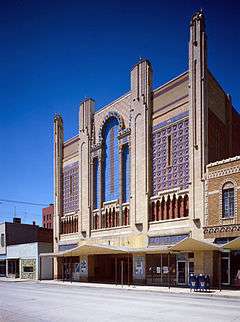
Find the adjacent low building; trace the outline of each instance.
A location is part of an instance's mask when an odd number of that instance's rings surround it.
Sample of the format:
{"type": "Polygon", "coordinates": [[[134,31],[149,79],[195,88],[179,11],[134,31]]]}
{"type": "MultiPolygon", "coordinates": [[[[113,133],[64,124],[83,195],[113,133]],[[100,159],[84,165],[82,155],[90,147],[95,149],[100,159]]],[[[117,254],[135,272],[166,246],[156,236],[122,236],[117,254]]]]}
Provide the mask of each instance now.
{"type": "Polygon", "coordinates": [[[39,256],[43,253],[51,252],[53,248],[53,237],[52,230],[43,228],[36,225],[22,224],[21,221],[14,218],[13,223],[7,222],[0,224],[1,243],[0,250],[0,274],[7,277],[27,279],[37,279],[42,278],[47,279],[51,279],[53,270],[51,259],[44,259],[40,264],[39,256]]]}

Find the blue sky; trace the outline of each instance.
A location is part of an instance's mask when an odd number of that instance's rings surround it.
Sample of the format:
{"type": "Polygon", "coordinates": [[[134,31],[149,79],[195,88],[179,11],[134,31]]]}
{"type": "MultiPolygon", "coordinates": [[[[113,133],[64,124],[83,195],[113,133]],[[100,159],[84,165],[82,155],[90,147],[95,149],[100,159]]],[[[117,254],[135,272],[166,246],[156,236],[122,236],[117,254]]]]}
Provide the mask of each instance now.
{"type": "MultiPolygon", "coordinates": [[[[129,90],[130,82],[129,73],[131,68],[141,57],[148,58],[152,62],[154,73],[154,87],[159,86],[187,69],[188,55],[189,22],[192,14],[200,8],[205,11],[208,39],[208,57],[209,67],[225,90],[231,94],[235,107],[240,109],[239,75],[240,71],[240,33],[239,28],[240,2],[231,0],[191,1],[96,1],[75,1],[31,0],[22,1],[6,0],[1,2],[0,13],[0,39],[1,43],[0,60],[0,104],[1,108],[0,125],[0,199],[8,199],[47,204],[53,201],[53,117],[55,113],[61,113],[64,119],[65,131],[65,140],[76,135],[78,130],[78,112],[79,102],[86,96],[94,97],[98,109],[129,90]]],[[[0,204],[0,221],[12,219],[16,205],[16,214],[22,217],[24,222],[30,222],[34,219],[41,223],[41,207],[5,203],[0,204]]]]}

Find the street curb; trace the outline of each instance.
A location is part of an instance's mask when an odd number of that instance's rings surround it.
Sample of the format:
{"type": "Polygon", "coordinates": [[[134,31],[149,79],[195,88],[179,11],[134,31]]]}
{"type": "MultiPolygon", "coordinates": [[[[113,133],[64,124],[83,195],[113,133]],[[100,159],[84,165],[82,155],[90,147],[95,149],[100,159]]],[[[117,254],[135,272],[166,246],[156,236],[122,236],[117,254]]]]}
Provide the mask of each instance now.
{"type": "Polygon", "coordinates": [[[240,300],[240,295],[232,295],[215,293],[216,291],[213,293],[205,292],[207,293],[201,292],[185,292],[179,291],[179,292],[168,290],[170,291],[164,291],[160,289],[140,289],[136,286],[137,287],[126,287],[128,288],[122,287],[124,288],[118,287],[104,286],[104,284],[99,285],[89,285],[84,283],[80,283],[74,282],[70,284],[69,282],[61,282],[63,283],[54,282],[36,281],[36,283],[50,285],[59,285],[69,287],[76,287],[80,288],[81,287],[99,289],[103,288],[104,289],[122,290],[127,291],[149,292],[154,293],[169,294],[178,295],[193,296],[201,298],[206,298],[211,297],[222,299],[220,298],[236,299],[240,300]]]}

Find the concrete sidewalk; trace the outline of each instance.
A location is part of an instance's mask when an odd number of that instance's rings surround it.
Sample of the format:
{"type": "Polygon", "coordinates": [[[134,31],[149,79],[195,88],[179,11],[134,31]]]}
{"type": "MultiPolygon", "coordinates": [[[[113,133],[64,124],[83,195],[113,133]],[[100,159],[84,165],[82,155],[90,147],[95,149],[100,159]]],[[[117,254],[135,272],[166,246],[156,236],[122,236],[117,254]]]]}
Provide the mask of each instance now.
{"type": "Polygon", "coordinates": [[[37,280],[27,279],[14,278],[6,277],[0,277],[0,282],[16,282],[14,283],[19,282],[37,282],[37,280]]]}
{"type": "Polygon", "coordinates": [[[44,284],[59,285],[63,285],[67,287],[77,287],[82,288],[80,287],[96,288],[115,289],[132,291],[153,292],[166,293],[186,295],[211,297],[213,296],[225,298],[231,298],[240,299],[240,290],[225,290],[227,289],[221,290],[212,289],[211,291],[207,292],[192,291],[188,288],[176,287],[171,287],[171,288],[160,286],[148,286],[132,285],[128,286],[126,285],[120,286],[122,285],[108,284],[95,283],[79,282],[72,282],[56,280],[45,280],[39,281],[27,279],[13,278],[0,277],[0,282],[27,282],[44,284]]]}
{"type": "Polygon", "coordinates": [[[134,291],[141,291],[165,293],[192,295],[202,296],[206,296],[210,297],[214,296],[226,298],[233,298],[240,299],[240,290],[218,290],[214,289],[207,292],[192,291],[188,288],[174,287],[169,288],[160,286],[147,286],[133,285],[129,286],[125,285],[121,286],[122,285],[108,284],[93,283],[81,282],[69,282],[65,281],[65,282],[58,280],[43,280],[37,282],[43,284],[64,285],[70,287],[80,287],[99,288],[114,289],[134,291]]]}

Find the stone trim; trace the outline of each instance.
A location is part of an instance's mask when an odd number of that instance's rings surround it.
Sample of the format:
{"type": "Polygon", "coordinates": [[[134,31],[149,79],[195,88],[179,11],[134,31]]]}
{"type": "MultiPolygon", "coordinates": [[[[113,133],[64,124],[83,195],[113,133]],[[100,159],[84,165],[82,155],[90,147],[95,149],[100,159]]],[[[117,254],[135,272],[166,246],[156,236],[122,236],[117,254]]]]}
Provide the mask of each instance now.
{"type": "Polygon", "coordinates": [[[221,225],[209,227],[203,227],[204,238],[205,237],[206,239],[205,235],[212,235],[224,233],[234,233],[238,232],[240,235],[240,224],[232,224],[228,225],[221,225]]]}
{"type": "Polygon", "coordinates": [[[240,166],[233,166],[235,167],[225,168],[227,169],[222,169],[210,172],[208,172],[208,179],[216,178],[219,177],[229,175],[229,174],[240,173],[240,166]]]}

